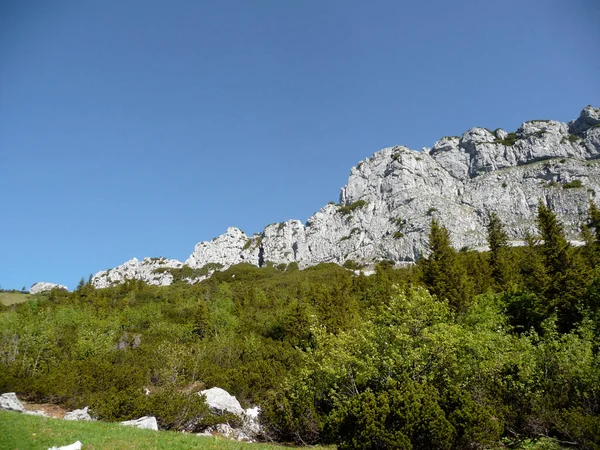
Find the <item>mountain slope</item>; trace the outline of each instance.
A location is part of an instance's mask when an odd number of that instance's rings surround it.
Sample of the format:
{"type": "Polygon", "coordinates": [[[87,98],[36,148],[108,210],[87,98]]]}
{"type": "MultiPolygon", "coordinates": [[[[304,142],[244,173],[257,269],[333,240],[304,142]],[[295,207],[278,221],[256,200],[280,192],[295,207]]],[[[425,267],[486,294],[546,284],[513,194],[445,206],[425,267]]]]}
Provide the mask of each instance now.
{"type": "Polygon", "coordinates": [[[600,110],[589,105],[581,113],[578,119],[569,123],[541,120],[525,122],[515,133],[509,133],[500,129],[493,131],[481,128],[470,129],[460,137],[445,137],[421,152],[398,146],[384,149],[353,166],[347,185],[342,188],[339,205],[327,204],[304,224],[297,220],[267,226],[262,233],[250,237],[234,226],[212,241],[198,243],[184,264],[175,260],[148,258],[141,261],[134,259],[112,270],[100,272],[93,277],[95,287],[103,287],[133,278],[156,284],[170,284],[177,269],[183,269],[179,275],[191,282],[203,278],[217,268],[245,262],[257,265],[298,263],[301,268],[323,262],[343,263],[350,260],[368,264],[383,259],[409,263],[416,261],[425,250],[431,216],[437,217],[451,232],[456,248],[485,246],[485,224],[488,213],[497,212],[513,240],[521,241],[526,232],[535,230],[534,218],[538,200],[542,199],[560,216],[570,237],[575,239],[589,203],[600,189],[600,110]]]}

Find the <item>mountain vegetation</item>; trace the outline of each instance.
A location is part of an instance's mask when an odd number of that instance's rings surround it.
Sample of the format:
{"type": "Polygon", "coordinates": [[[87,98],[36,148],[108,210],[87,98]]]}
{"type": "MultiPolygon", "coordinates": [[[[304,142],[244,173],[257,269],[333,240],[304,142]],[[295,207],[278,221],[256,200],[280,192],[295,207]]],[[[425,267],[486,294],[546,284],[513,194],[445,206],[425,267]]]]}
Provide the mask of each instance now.
{"type": "Polygon", "coordinates": [[[428,252],[417,264],[397,269],[390,261],[380,261],[370,277],[360,271],[360,264],[320,264],[300,271],[297,264],[264,265],[239,264],[214,274],[201,283],[189,284],[178,278],[169,286],[152,286],[138,280],[99,290],[84,281],[73,293],[57,289],[29,297],[25,303],[0,309],[0,392],[13,391],[30,400],[59,403],[71,408],[87,406],[99,418],[110,422],[154,414],[163,429],[193,431],[233,418],[212,415],[197,392],[216,385],[236,395],[243,405],[259,404],[265,439],[296,444],[335,444],[340,449],[508,448],[543,439],[549,446],[600,449],[600,212],[593,203],[581,231],[586,245],[576,248],[568,242],[560,218],[542,201],[537,208],[537,235],[528,235],[526,247],[511,247],[498,215],[487,216],[488,252],[453,249],[452,238],[439,215],[430,219],[428,252]]]}

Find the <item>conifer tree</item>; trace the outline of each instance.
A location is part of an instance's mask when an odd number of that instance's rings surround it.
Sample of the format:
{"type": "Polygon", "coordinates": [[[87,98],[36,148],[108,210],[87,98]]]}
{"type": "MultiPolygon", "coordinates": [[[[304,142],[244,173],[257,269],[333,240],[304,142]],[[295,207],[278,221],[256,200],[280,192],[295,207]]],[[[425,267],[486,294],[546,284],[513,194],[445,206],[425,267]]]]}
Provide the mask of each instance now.
{"type": "Polygon", "coordinates": [[[593,201],[590,200],[588,212],[588,227],[593,229],[595,237],[596,243],[600,243],[600,210],[593,201]]]}
{"type": "Polygon", "coordinates": [[[497,214],[494,212],[488,216],[487,235],[488,233],[488,243],[490,250],[490,255],[489,262],[493,279],[497,288],[501,290],[506,287],[511,278],[511,268],[507,253],[508,245],[508,236],[504,229],[502,224],[497,214]]]}
{"type": "Polygon", "coordinates": [[[464,314],[473,294],[473,286],[467,275],[465,268],[460,264],[455,250],[451,245],[449,231],[434,218],[432,218],[429,236],[429,247],[430,253],[429,257],[421,261],[423,280],[431,293],[441,299],[447,299],[451,307],[460,314],[464,314]]]}
{"type": "Polygon", "coordinates": [[[600,265],[600,211],[593,201],[590,200],[588,212],[588,219],[582,226],[581,234],[585,243],[584,252],[584,256],[588,265],[592,268],[594,268],[600,265]]]}
{"type": "Polygon", "coordinates": [[[548,281],[543,290],[550,309],[557,312],[559,320],[559,326],[563,332],[570,330],[581,317],[580,306],[585,294],[585,269],[580,259],[576,257],[571,246],[566,238],[563,225],[558,220],[554,212],[540,200],[538,207],[538,212],[536,220],[542,241],[541,252],[548,277],[548,281]]]}

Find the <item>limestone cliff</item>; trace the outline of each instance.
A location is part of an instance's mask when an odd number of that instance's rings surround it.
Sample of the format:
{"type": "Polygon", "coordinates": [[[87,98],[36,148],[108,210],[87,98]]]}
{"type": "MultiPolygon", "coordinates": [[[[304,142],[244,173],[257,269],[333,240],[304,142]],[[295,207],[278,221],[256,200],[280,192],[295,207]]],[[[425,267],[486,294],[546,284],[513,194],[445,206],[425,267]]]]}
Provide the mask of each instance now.
{"type": "MultiPolygon", "coordinates": [[[[587,210],[589,199],[594,199],[600,188],[600,109],[587,106],[577,119],[569,123],[541,120],[525,122],[514,134],[504,130],[470,129],[459,137],[444,137],[431,148],[417,151],[400,146],[383,149],[353,167],[346,185],[341,191],[339,204],[328,204],[302,224],[297,219],[267,226],[262,233],[250,237],[233,227],[211,242],[199,242],[184,265],[197,269],[216,263],[225,267],[242,262],[259,265],[297,262],[302,268],[324,262],[343,263],[350,260],[368,264],[384,259],[400,262],[413,262],[425,252],[431,216],[436,217],[450,230],[455,248],[479,248],[486,245],[485,223],[488,212],[497,212],[513,240],[521,241],[527,231],[535,231],[534,219],[539,198],[557,211],[571,238],[577,239],[579,226],[587,210]]],[[[110,271],[98,273],[93,280],[94,285],[101,287],[120,282],[127,278],[139,278],[155,284],[169,284],[173,279],[171,274],[158,268],[182,268],[177,260],[147,260],[131,262],[110,271]]],[[[189,277],[191,283],[202,277],[189,277]]]]}

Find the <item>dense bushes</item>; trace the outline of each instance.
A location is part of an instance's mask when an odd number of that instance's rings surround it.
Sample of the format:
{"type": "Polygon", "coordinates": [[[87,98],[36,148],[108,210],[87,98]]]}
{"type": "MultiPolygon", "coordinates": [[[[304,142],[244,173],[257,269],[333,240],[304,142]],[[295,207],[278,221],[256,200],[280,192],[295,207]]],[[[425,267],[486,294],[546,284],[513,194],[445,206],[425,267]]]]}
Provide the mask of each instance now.
{"type": "Polygon", "coordinates": [[[490,216],[490,252],[454,251],[448,231],[439,222],[432,220],[429,254],[416,266],[396,270],[390,262],[380,262],[372,276],[354,275],[357,265],[324,264],[300,271],[294,266],[284,270],[241,264],[213,274],[210,279],[192,286],[181,281],[189,272],[182,270],[171,287],[154,287],[135,281],[99,291],[84,283],[74,292],[53,291],[32,297],[28,303],[0,309],[0,391],[15,391],[33,400],[59,402],[71,408],[89,405],[94,414],[105,420],[124,420],[149,414],[156,415],[161,427],[189,431],[232,418],[211,416],[197,391],[217,385],[236,395],[244,405],[260,404],[267,437],[297,443],[337,443],[340,449],[447,448],[488,448],[547,436],[588,450],[600,447],[600,272],[600,213],[592,204],[583,248],[571,248],[556,215],[541,203],[538,209],[539,240],[530,236],[528,247],[510,248],[498,217],[490,216]]]}

